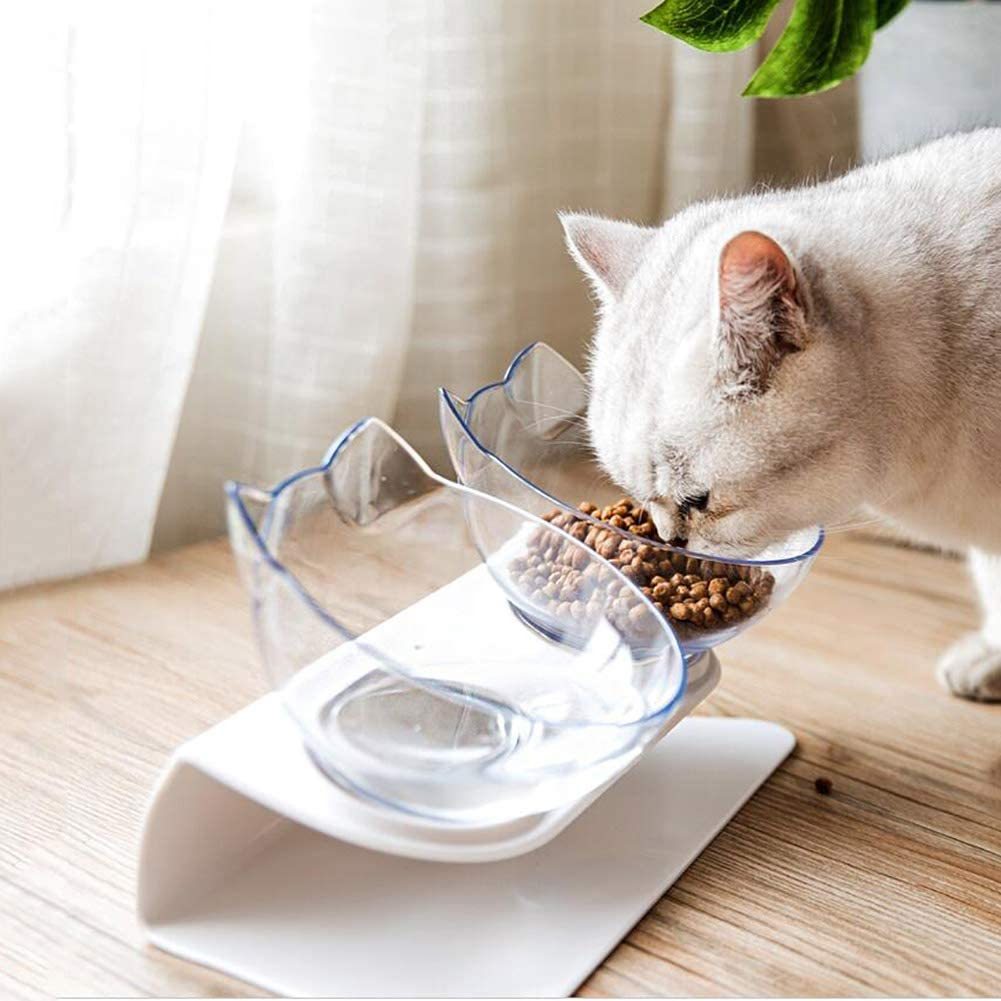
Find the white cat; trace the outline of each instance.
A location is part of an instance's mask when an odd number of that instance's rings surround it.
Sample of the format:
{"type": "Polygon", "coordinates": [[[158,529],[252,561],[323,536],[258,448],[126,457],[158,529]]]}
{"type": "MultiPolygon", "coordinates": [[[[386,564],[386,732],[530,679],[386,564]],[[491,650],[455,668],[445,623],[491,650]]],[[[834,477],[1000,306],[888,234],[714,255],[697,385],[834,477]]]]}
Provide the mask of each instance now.
{"type": "Polygon", "coordinates": [[[589,431],[597,456],[612,477],[651,508],[662,536],[688,538],[692,549],[746,554],[809,524],[842,522],[866,506],[924,541],[967,550],[984,609],[983,628],[952,647],[940,660],[940,676],[954,693],[983,700],[1001,700],[1001,128],[947,138],[816,186],[695,204],[656,229],[584,215],[562,216],[571,253],[593,283],[600,314],[590,362],[589,431]]]}

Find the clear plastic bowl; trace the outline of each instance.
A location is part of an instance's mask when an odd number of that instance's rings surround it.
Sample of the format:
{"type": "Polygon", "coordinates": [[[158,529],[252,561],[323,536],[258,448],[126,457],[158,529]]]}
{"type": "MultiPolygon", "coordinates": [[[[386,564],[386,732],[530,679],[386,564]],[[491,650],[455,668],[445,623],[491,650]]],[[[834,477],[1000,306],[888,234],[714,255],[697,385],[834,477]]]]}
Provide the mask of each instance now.
{"type": "Polygon", "coordinates": [[[234,483],[227,484],[230,538],[252,601],[258,641],[271,683],[280,690],[314,760],[333,781],[371,800],[437,822],[492,824],[562,806],[599,787],[628,765],[658,732],[686,690],[686,663],[676,637],[652,605],[627,578],[566,533],[502,501],[437,476],[397,434],[378,420],[366,419],[341,436],[321,465],[298,473],[269,491],[234,483]]]}
{"type": "Polygon", "coordinates": [[[610,481],[594,459],[585,434],[587,387],[583,374],[545,343],[528,346],[515,358],[502,380],[480,388],[466,401],[444,389],[439,392],[440,420],[456,475],[462,483],[540,516],[557,516],[566,529],[592,540],[613,537],[602,549],[616,563],[620,552],[636,561],[639,547],[647,546],[638,583],[662,577],[667,592],[659,610],[676,632],[689,658],[730,639],[782,603],[805,576],[823,542],[823,531],[817,527],[799,532],[754,558],[738,559],[691,551],[602,522],[577,508],[584,500],[602,507],[615,504],[623,491],[610,481]],[[691,588],[698,580],[724,595],[708,622],[672,618],[670,596],[679,587],[691,588]]]}

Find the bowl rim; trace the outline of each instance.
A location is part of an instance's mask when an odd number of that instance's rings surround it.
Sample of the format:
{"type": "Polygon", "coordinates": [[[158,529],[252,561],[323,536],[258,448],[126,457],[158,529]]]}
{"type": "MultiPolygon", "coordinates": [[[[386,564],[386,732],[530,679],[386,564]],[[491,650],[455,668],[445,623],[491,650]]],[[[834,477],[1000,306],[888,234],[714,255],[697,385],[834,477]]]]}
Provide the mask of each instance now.
{"type": "Polygon", "coordinates": [[[563,512],[617,534],[628,540],[703,560],[728,564],[758,567],[775,567],[803,562],[815,556],[823,545],[826,536],[822,526],[815,526],[816,537],[806,549],[794,555],[768,559],[725,556],[676,546],[664,541],[655,541],[609,524],[588,514],[566,501],[553,495],[482,443],[470,426],[468,418],[477,399],[488,392],[499,389],[506,392],[524,361],[536,350],[545,350],[584,380],[584,376],[575,366],[544,341],[534,341],[522,348],[511,361],[501,379],[478,387],[466,400],[444,387],[439,387],[439,399],[447,406],[467,437],[481,453],[499,464],[524,485],[563,512]],[[456,399],[466,407],[465,413],[460,412],[456,405],[456,399]]]}
{"type": "MultiPolygon", "coordinates": [[[[536,527],[559,533],[575,547],[584,547],[583,543],[564,530],[509,502],[438,474],[400,434],[378,417],[365,417],[355,422],[333,441],[319,465],[306,467],[291,474],[271,488],[263,488],[237,480],[226,480],[224,491],[259,553],[266,563],[323,622],[348,641],[364,644],[364,632],[359,634],[340,623],[314,596],[288,567],[270,552],[264,539],[282,493],[312,476],[323,476],[334,466],[340,453],[356,435],[373,426],[392,438],[424,474],[441,488],[458,492],[506,509],[536,527]],[[244,493],[253,494],[266,505],[260,530],[244,504],[244,493]]],[[[685,696],[688,685],[688,657],[679,636],[668,620],[658,612],[649,598],[616,567],[584,546],[587,551],[605,564],[634,594],[665,633],[679,666],[679,678],[674,690],[665,702],[637,719],[621,722],[569,721],[555,722],[521,710],[505,710],[521,719],[560,729],[588,727],[640,728],[665,717],[677,707],[685,696]]],[[[415,679],[404,663],[390,658],[383,652],[373,648],[372,652],[383,664],[411,681],[438,692],[443,687],[433,679],[415,679]]],[[[474,694],[464,694],[460,700],[474,704],[480,700],[474,694]]],[[[459,697],[450,692],[447,696],[456,701],[459,697]]],[[[507,597],[507,591],[498,584],[499,589],[507,597]]],[[[257,597],[253,595],[257,618],[257,597]]]]}

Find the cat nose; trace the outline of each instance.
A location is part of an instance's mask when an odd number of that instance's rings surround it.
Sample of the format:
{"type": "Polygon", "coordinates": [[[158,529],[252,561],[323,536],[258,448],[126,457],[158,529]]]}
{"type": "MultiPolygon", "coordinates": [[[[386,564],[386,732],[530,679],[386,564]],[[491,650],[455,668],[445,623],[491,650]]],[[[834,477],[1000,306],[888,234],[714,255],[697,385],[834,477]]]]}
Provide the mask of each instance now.
{"type": "Polygon", "coordinates": [[[679,522],[673,504],[669,506],[653,501],[648,506],[652,520],[659,536],[665,540],[670,540],[676,536],[679,526],[679,522]]]}
{"type": "Polygon", "coordinates": [[[683,518],[687,518],[691,510],[703,511],[707,508],[709,500],[709,492],[699,494],[684,498],[678,505],[680,516],[683,518]]]}

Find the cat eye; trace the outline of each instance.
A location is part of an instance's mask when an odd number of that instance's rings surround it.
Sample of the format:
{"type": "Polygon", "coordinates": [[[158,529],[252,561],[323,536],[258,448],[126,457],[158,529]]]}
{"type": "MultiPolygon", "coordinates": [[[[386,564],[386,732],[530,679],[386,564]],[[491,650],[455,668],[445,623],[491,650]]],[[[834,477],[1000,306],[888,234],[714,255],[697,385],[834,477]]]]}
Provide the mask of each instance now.
{"type": "Polygon", "coordinates": [[[679,510],[682,516],[686,516],[692,509],[700,511],[705,511],[709,502],[709,493],[706,492],[701,494],[684,498],[679,504],[679,510]]]}

